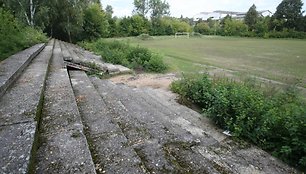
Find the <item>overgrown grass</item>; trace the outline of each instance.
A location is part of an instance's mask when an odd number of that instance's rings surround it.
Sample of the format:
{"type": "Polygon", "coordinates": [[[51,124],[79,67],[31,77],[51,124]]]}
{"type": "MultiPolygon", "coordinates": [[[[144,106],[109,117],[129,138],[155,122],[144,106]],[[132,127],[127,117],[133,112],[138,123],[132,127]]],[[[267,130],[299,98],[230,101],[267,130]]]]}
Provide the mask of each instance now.
{"type": "Polygon", "coordinates": [[[83,47],[96,53],[102,56],[105,61],[111,63],[115,64],[119,64],[139,71],[154,72],[164,72],[167,68],[166,64],[163,61],[161,56],[157,54],[150,51],[149,49],[137,46],[138,47],[131,46],[127,43],[122,42],[118,41],[107,41],[103,39],[98,40],[93,42],[84,42],[78,43],[83,47]]]}
{"type": "Polygon", "coordinates": [[[45,42],[48,40],[47,39],[46,35],[39,30],[35,29],[31,27],[24,26],[17,21],[9,12],[4,10],[0,7],[0,61],[4,60],[5,59],[11,55],[28,47],[32,46],[37,43],[45,42]]]}
{"type": "Polygon", "coordinates": [[[230,131],[236,137],[245,139],[253,143],[270,152],[275,156],[290,164],[303,170],[306,170],[306,103],[300,96],[297,90],[293,87],[275,92],[263,87],[259,87],[256,83],[246,82],[237,82],[222,78],[216,79],[210,79],[208,75],[193,75],[185,76],[180,80],[173,83],[171,89],[185,99],[201,107],[204,113],[210,117],[214,122],[222,128],[230,131]]]}

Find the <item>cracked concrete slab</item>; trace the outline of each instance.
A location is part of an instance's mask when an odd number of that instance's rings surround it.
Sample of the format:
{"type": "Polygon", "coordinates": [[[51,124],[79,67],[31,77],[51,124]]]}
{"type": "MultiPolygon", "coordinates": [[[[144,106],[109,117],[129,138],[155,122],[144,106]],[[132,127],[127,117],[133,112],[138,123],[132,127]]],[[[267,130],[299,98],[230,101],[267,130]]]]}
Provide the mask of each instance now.
{"type": "Polygon", "coordinates": [[[295,173],[296,171],[285,164],[275,159],[265,152],[255,147],[245,147],[238,143],[231,143],[227,144],[226,142],[233,142],[230,137],[223,135],[221,130],[217,129],[210,129],[211,123],[204,119],[200,119],[202,116],[188,108],[181,106],[168,98],[164,98],[149,90],[138,88],[133,88],[120,84],[114,84],[106,80],[100,80],[96,78],[91,78],[92,82],[110,109],[112,109],[118,114],[116,120],[120,126],[130,143],[145,164],[145,166],[150,172],[163,173],[232,173],[243,173],[247,172],[260,173],[295,173]]]}
{"type": "Polygon", "coordinates": [[[50,41],[44,49],[38,56],[34,58],[30,65],[25,69],[23,73],[7,91],[0,100],[0,140],[1,138],[0,145],[1,148],[0,153],[0,173],[27,173],[29,167],[31,154],[30,153],[34,144],[34,139],[37,123],[35,120],[36,115],[40,112],[40,105],[49,62],[52,53],[53,41],[50,41]]]}
{"type": "Polygon", "coordinates": [[[31,151],[34,140],[34,136],[36,128],[36,122],[27,122],[29,123],[24,123],[11,125],[7,126],[0,126],[0,135],[1,139],[0,144],[0,173],[20,173],[24,174],[28,172],[29,162],[30,164],[31,151]]]}
{"type": "Polygon", "coordinates": [[[43,109],[41,117],[40,133],[39,137],[40,145],[37,151],[37,155],[36,159],[37,163],[35,169],[36,173],[96,173],[86,138],[83,131],[83,126],[71,86],[67,69],[63,68],[63,59],[61,50],[58,41],[56,41],[53,53],[53,57],[51,62],[50,69],[46,83],[46,87],[44,99],[43,109]]]}
{"type": "Polygon", "coordinates": [[[123,133],[120,127],[113,118],[114,113],[109,110],[107,106],[97,92],[85,73],[80,71],[70,71],[71,81],[82,118],[83,122],[86,127],[87,136],[90,142],[91,150],[96,168],[97,172],[114,173],[145,173],[146,171],[140,159],[132,147],[128,146],[128,141],[126,137],[123,133]]]}
{"type": "Polygon", "coordinates": [[[22,72],[28,65],[40,52],[44,48],[45,44],[41,43],[33,46],[20,52],[19,52],[0,62],[0,96],[2,96],[10,85],[17,79],[22,72]]]}

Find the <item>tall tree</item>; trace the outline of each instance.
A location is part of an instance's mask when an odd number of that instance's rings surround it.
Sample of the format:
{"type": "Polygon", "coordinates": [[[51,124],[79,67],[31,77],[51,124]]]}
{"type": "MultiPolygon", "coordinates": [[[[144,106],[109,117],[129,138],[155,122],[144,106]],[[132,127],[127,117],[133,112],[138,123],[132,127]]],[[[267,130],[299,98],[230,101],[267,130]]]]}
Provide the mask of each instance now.
{"type": "Polygon", "coordinates": [[[169,3],[164,0],[165,1],[159,0],[151,0],[149,1],[149,5],[151,12],[151,19],[156,19],[161,17],[165,15],[169,15],[170,13],[169,8],[170,10],[170,6],[169,3]]]}
{"type": "Polygon", "coordinates": [[[148,14],[149,8],[149,0],[134,0],[134,4],[135,8],[133,12],[136,14],[143,15],[141,16],[146,16],[147,12],[148,14]]]}
{"type": "Polygon", "coordinates": [[[72,42],[78,40],[78,38],[82,32],[83,28],[82,29],[84,18],[84,10],[89,6],[89,1],[83,0],[44,0],[43,6],[47,7],[45,13],[41,15],[48,20],[45,30],[50,36],[64,40],[72,42]]]}
{"type": "Polygon", "coordinates": [[[13,12],[16,17],[30,26],[34,26],[35,15],[39,6],[41,2],[42,1],[36,0],[2,0],[2,4],[11,11],[13,12]]]}
{"type": "Polygon", "coordinates": [[[94,4],[96,3],[92,4],[84,11],[84,21],[83,28],[84,32],[83,37],[85,37],[85,39],[93,39],[101,37],[107,37],[109,33],[108,28],[109,24],[108,23],[107,16],[103,10],[101,9],[99,4],[94,4]]]}
{"type": "Polygon", "coordinates": [[[303,23],[302,21],[303,25],[302,28],[303,26],[302,31],[306,32],[306,14],[303,18],[303,23]]]}
{"type": "Polygon", "coordinates": [[[138,14],[145,17],[149,12],[150,14],[150,15],[152,19],[156,19],[161,17],[170,13],[169,9],[170,7],[167,1],[165,0],[134,0],[134,7],[135,5],[134,13],[138,14]]]}
{"type": "Polygon", "coordinates": [[[113,12],[113,7],[111,5],[107,5],[105,9],[106,14],[111,17],[112,17],[114,10],[113,12]]]}
{"type": "Polygon", "coordinates": [[[276,11],[274,15],[273,16],[273,20],[275,19],[283,23],[283,27],[285,28],[292,29],[299,29],[301,25],[301,23],[300,23],[303,16],[303,13],[302,8],[303,4],[302,0],[283,0],[278,6],[276,11]]]}
{"type": "Polygon", "coordinates": [[[249,28],[252,32],[256,27],[256,25],[259,19],[259,15],[256,9],[256,8],[255,4],[253,4],[248,11],[246,15],[244,21],[245,19],[245,24],[248,25],[249,28]]]}
{"type": "Polygon", "coordinates": [[[150,27],[149,25],[149,21],[141,15],[135,15],[131,17],[131,21],[130,21],[132,28],[130,35],[133,36],[137,36],[141,34],[146,33],[146,35],[149,31],[150,27]]]}

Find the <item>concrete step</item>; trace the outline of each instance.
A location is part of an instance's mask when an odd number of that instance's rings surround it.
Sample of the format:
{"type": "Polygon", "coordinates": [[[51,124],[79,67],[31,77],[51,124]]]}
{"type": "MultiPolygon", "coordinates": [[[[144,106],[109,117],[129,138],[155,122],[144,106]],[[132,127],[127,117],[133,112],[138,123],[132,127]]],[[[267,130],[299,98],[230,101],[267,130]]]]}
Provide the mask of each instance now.
{"type": "Polygon", "coordinates": [[[130,142],[133,143],[136,139],[142,143],[133,146],[141,157],[149,171],[161,172],[161,169],[152,165],[157,161],[167,172],[174,173],[187,173],[185,172],[196,173],[200,172],[209,173],[269,173],[276,171],[279,173],[294,173],[295,170],[289,167],[262,150],[247,143],[240,143],[232,140],[221,133],[222,131],[214,127],[211,123],[206,120],[199,119],[201,115],[184,106],[178,104],[164,96],[160,95],[158,91],[151,89],[146,89],[132,88],[122,84],[116,85],[108,81],[91,78],[92,81],[101,95],[110,106],[119,112],[118,121],[124,127],[128,127],[128,129],[123,131],[130,142]],[[136,133],[129,131],[133,129],[141,130],[136,133]],[[146,137],[139,133],[141,131],[145,132],[146,137]],[[173,165],[175,160],[179,165],[173,165]],[[154,146],[149,146],[149,142],[154,146]]]}
{"type": "Polygon", "coordinates": [[[74,45],[69,43],[63,42],[62,43],[66,48],[68,50],[67,54],[69,54],[71,58],[71,62],[78,64],[83,64],[84,61],[83,58],[79,57],[79,55],[77,55],[73,46],[71,45],[74,45]]]}
{"type": "Polygon", "coordinates": [[[1,97],[12,83],[21,75],[24,70],[28,65],[41,51],[45,46],[44,42],[33,46],[29,48],[15,54],[4,60],[0,62],[0,97],[1,97]]]}
{"type": "Polygon", "coordinates": [[[78,110],[71,85],[67,69],[63,68],[63,58],[60,46],[57,40],[53,52],[53,56],[46,84],[46,89],[44,95],[44,101],[39,132],[39,147],[37,151],[35,171],[37,173],[96,173],[86,138],[83,131],[83,127],[80,114],[78,110]]]}
{"type": "Polygon", "coordinates": [[[72,62],[71,61],[73,60],[69,51],[67,48],[65,43],[64,42],[60,42],[60,46],[62,51],[64,61],[72,62]]]}
{"type": "MultiPolygon", "coordinates": [[[[16,73],[21,75],[17,79],[0,99],[0,148],[0,173],[27,173],[31,162],[33,160],[31,156],[31,149],[34,153],[35,149],[36,129],[38,125],[37,121],[39,118],[41,111],[41,106],[43,102],[43,94],[48,67],[52,52],[54,40],[51,40],[43,50],[38,54],[39,50],[45,46],[41,44],[16,54],[7,62],[1,65],[11,66],[3,68],[2,74],[5,74],[6,79],[10,79],[9,76],[16,78],[17,77],[16,73]],[[21,71],[28,62],[26,62],[33,58],[33,61],[25,69],[22,73],[21,71]],[[24,59],[19,61],[15,60],[16,58],[24,59]],[[14,60],[11,64],[8,62],[14,60]],[[35,55],[28,55],[31,53],[35,55]],[[15,68],[20,68],[17,70],[13,68],[15,68]],[[3,72],[7,70],[10,72],[3,72]]],[[[1,76],[2,81],[4,76],[1,76]]]]}
{"type": "MultiPolygon", "coordinates": [[[[202,172],[213,173],[217,171],[210,162],[199,153],[192,151],[191,147],[202,142],[185,130],[174,124],[169,121],[166,115],[159,111],[165,108],[155,108],[153,109],[142,100],[137,99],[139,96],[133,96],[131,90],[121,85],[117,85],[113,84],[109,81],[104,80],[100,80],[96,78],[91,78],[92,82],[105,101],[108,107],[114,111],[117,114],[115,118],[128,140],[128,145],[133,147],[145,165],[149,172],[154,173],[200,173],[202,172]],[[175,149],[179,151],[175,155],[175,149]]],[[[209,144],[217,142],[214,139],[208,138],[206,142],[202,141],[209,144]]]]}
{"type": "Polygon", "coordinates": [[[171,93],[169,92],[158,89],[147,88],[145,89],[140,89],[155,100],[151,101],[164,105],[168,109],[172,111],[177,112],[177,119],[173,118],[174,122],[179,124],[184,128],[188,128],[192,123],[192,125],[203,129],[204,133],[209,135],[216,139],[220,143],[217,143],[212,146],[205,147],[203,146],[197,146],[194,150],[198,151],[205,157],[209,159],[218,166],[222,167],[226,171],[233,171],[236,173],[248,173],[253,172],[264,171],[264,173],[272,173],[276,171],[279,173],[294,173],[294,169],[291,168],[275,158],[270,155],[266,152],[254,146],[247,143],[239,143],[234,141],[220,132],[224,131],[216,127],[212,121],[187,107],[177,103],[171,93]],[[254,165],[253,161],[262,161],[254,165]],[[239,157],[241,157],[245,160],[238,161],[239,157]],[[236,161],[231,160],[233,159],[237,159],[236,161]]]}
{"type": "Polygon", "coordinates": [[[228,137],[221,132],[223,131],[216,126],[215,126],[213,122],[208,118],[189,108],[176,102],[174,94],[170,94],[172,92],[164,91],[160,89],[144,88],[146,89],[139,89],[140,93],[145,93],[142,95],[149,96],[150,96],[150,100],[145,100],[149,103],[153,103],[151,105],[164,106],[165,109],[162,111],[169,114],[166,115],[175,116],[171,118],[170,118],[172,122],[179,125],[187,130],[191,128],[188,127],[193,127],[197,129],[201,128],[204,134],[211,136],[219,142],[223,141],[228,137]]]}
{"type": "Polygon", "coordinates": [[[83,122],[86,126],[87,137],[90,141],[91,151],[95,161],[96,170],[102,173],[119,173],[117,174],[126,173],[146,173],[147,171],[137,154],[132,147],[127,145],[128,141],[119,126],[114,119],[114,114],[107,107],[105,103],[96,90],[85,73],[81,71],[70,71],[71,80],[79,109],[82,116],[83,122]]]}
{"type": "Polygon", "coordinates": [[[103,61],[101,56],[99,55],[97,55],[84,49],[84,48],[77,46],[79,45],[74,45],[70,44],[70,46],[72,46],[76,52],[79,56],[79,57],[83,57],[89,60],[97,61],[103,63],[105,62],[103,61]]]}

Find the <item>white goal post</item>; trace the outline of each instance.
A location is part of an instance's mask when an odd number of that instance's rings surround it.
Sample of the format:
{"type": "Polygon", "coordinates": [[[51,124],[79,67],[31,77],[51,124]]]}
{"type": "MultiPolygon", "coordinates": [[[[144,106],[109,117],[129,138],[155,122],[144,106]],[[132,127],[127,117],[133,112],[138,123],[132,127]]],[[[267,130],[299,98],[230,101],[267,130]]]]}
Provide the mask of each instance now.
{"type": "Polygon", "coordinates": [[[175,34],[175,38],[181,37],[184,36],[187,38],[191,37],[190,36],[189,32],[176,32],[175,34]]]}

